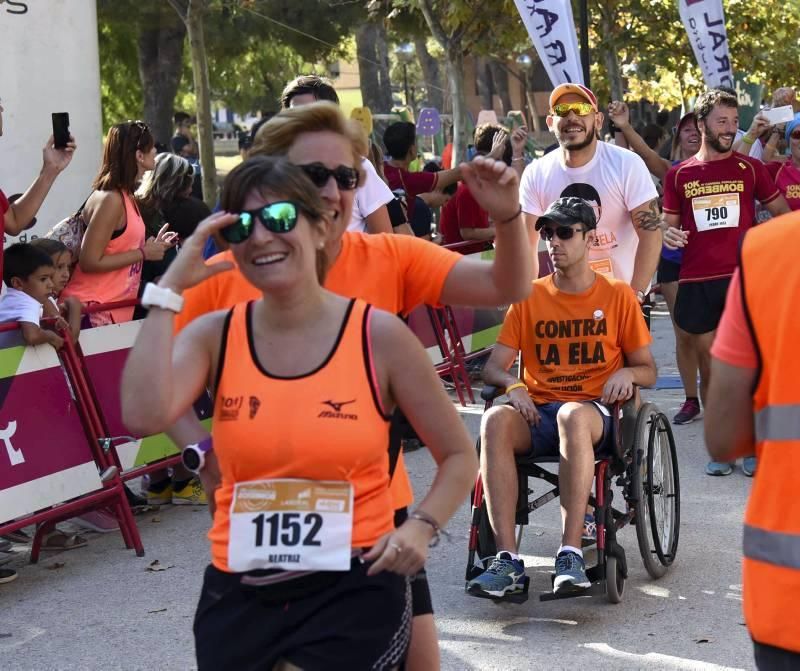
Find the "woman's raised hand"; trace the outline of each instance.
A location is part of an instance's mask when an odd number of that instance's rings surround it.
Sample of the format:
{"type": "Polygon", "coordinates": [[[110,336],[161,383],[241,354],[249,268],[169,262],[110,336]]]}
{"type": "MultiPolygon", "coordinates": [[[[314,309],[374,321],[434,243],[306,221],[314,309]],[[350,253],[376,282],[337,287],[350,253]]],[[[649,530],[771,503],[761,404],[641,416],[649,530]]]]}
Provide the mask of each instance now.
{"type": "Polygon", "coordinates": [[[234,269],[235,265],[229,261],[221,261],[209,264],[203,257],[203,252],[207,241],[212,234],[232,224],[237,220],[239,215],[225,212],[217,212],[200,222],[195,231],[183,244],[176,258],[171,264],[159,282],[160,286],[169,288],[179,293],[189,288],[197,285],[216,274],[234,269]]]}

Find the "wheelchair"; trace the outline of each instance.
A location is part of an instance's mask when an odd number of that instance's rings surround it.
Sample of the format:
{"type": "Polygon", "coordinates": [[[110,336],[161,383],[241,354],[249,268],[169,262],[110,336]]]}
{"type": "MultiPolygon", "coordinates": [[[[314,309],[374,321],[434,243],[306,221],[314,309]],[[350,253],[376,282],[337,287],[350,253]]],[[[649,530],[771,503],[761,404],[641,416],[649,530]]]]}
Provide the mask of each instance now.
{"type": "MultiPolygon", "coordinates": [[[[679,476],[675,442],[668,419],[653,403],[645,402],[636,408],[637,393],[631,400],[612,406],[614,443],[611,455],[596,456],[593,494],[588,503],[595,508],[597,563],[586,570],[591,586],[583,591],[563,594],[543,593],[539,598],[543,601],[604,593],[612,604],[622,600],[628,569],[624,548],[617,542],[617,532],[626,525],[635,524],[640,554],[646,570],[654,580],[662,577],[674,561],[678,546],[680,519],[679,476]],[[621,494],[620,506],[614,507],[614,497],[621,494]]],[[[543,466],[559,462],[559,456],[535,459],[533,463],[517,464],[518,498],[516,509],[517,545],[519,549],[524,527],[529,521],[529,514],[559,496],[559,476],[543,466]],[[542,479],[553,488],[531,499],[534,491],[528,487],[528,478],[542,479]]],[[[488,568],[497,551],[488,515],[480,473],[473,491],[465,590],[469,582],[488,568]]],[[[488,385],[481,392],[486,411],[505,390],[488,385]]],[[[501,600],[519,603],[527,601],[530,578],[525,575],[521,592],[507,595],[501,600]]],[[[494,598],[487,595],[469,593],[484,598],[494,598]]],[[[480,453],[480,436],[476,447],[480,453]]]]}

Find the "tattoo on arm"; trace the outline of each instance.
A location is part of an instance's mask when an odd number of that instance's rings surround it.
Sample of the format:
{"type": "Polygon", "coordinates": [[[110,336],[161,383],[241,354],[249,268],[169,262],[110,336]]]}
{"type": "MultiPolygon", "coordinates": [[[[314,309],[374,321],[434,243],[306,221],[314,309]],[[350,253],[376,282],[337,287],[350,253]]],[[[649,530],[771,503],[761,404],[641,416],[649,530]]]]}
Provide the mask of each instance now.
{"type": "Polygon", "coordinates": [[[641,209],[633,214],[634,225],[639,229],[651,231],[657,230],[662,227],[662,220],[657,199],[652,199],[647,205],[647,209],[641,209]]]}

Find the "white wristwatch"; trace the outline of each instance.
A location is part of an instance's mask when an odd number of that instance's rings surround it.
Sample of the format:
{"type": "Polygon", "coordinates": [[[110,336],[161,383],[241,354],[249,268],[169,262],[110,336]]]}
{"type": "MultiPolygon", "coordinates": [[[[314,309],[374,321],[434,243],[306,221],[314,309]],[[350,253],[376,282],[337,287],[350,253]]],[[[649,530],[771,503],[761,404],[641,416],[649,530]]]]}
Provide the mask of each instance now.
{"type": "Polygon", "coordinates": [[[181,312],[184,304],[184,298],[170,289],[161,287],[153,283],[147,283],[140,302],[143,307],[148,308],[155,307],[169,310],[175,313],[181,312]]]}

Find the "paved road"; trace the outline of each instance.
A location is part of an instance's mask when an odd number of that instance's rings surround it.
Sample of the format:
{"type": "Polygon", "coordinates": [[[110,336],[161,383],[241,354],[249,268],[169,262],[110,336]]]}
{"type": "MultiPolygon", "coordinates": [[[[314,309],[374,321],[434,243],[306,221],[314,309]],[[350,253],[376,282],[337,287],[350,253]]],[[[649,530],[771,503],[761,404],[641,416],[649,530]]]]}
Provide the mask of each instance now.
{"type": "MultiPolygon", "coordinates": [[[[651,581],[642,567],[633,530],[623,530],[620,539],[627,551],[630,575],[622,605],[611,605],[601,597],[540,603],[534,593],[548,589],[552,558],[559,541],[559,510],[554,501],[537,512],[524,536],[522,550],[532,583],[532,597],[525,605],[499,604],[465,595],[463,590],[469,505],[465,504],[449,526],[454,540],[435,549],[428,565],[445,669],[698,669],[753,668],[751,648],[741,613],[740,524],[750,482],[738,469],[730,478],[709,478],[703,474],[702,421],[675,429],[681,470],[682,520],[678,558],[672,570],[660,581],[651,581]]],[[[0,586],[0,670],[98,669],[134,669],[182,671],[195,668],[191,624],[208,550],[205,534],[210,521],[204,508],[167,507],[138,517],[147,555],[141,560],[125,549],[118,534],[92,535],[88,547],[45,558],[38,566],[27,566],[22,551],[12,562],[22,574],[16,582],[0,586]],[[154,559],[167,570],[147,571],[154,559]]],[[[655,349],[662,375],[674,375],[671,329],[664,316],[654,319],[655,349]]],[[[408,466],[417,492],[423,492],[433,476],[432,461],[425,451],[408,454],[408,466]]],[[[677,391],[647,391],[645,395],[672,414],[683,398],[677,391]]],[[[480,416],[477,408],[463,415],[474,434],[480,416]]]]}

